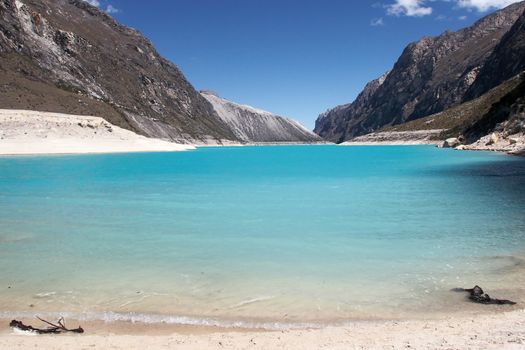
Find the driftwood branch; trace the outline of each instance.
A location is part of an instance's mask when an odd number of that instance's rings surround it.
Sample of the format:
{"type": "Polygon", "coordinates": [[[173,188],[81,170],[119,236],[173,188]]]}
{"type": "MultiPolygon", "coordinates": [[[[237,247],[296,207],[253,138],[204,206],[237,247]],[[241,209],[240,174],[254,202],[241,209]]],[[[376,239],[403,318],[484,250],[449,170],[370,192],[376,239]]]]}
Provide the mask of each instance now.
{"type": "Polygon", "coordinates": [[[502,299],[498,299],[492,298],[484,292],[482,288],[476,285],[474,288],[469,289],[459,288],[455,288],[451,291],[461,292],[465,292],[469,293],[469,300],[476,303],[485,304],[492,304],[501,305],[505,304],[510,305],[514,305],[517,303],[510,300],[502,299]]]}
{"type": "Polygon", "coordinates": [[[10,327],[18,329],[25,331],[29,331],[34,332],[38,334],[57,334],[70,332],[75,333],[84,333],[83,328],[79,326],[78,328],[69,329],[65,326],[65,322],[62,317],[58,320],[56,324],[43,319],[37,316],[37,319],[47,324],[49,326],[46,328],[37,328],[30,325],[26,325],[22,322],[17,320],[12,320],[10,323],[10,327]]]}

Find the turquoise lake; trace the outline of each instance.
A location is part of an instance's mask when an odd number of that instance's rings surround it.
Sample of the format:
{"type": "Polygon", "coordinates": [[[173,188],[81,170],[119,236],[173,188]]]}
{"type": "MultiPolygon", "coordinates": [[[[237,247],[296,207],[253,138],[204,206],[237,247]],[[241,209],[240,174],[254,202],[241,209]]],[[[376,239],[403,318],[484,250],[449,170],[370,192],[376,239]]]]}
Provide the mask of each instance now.
{"type": "Polygon", "coordinates": [[[273,327],[342,322],[360,319],[437,315],[452,312],[479,312],[479,307],[464,301],[464,295],[450,292],[450,288],[480,285],[492,294],[525,301],[523,259],[525,248],[525,159],[492,153],[455,151],[426,146],[263,146],[202,148],[190,152],[24,157],[0,157],[0,316],[62,314],[96,319],[273,327]]]}

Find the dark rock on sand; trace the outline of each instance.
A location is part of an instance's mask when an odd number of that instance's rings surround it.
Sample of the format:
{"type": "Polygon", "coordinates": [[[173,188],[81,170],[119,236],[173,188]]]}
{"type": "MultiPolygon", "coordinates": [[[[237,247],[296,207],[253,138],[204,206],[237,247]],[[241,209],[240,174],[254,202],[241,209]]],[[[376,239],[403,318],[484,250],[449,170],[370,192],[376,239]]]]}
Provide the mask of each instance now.
{"type": "Polygon", "coordinates": [[[504,299],[498,299],[492,298],[484,292],[482,288],[476,285],[476,286],[470,289],[456,288],[452,289],[452,291],[459,292],[469,292],[469,300],[475,303],[485,304],[508,305],[514,305],[517,303],[512,301],[504,299]]]}

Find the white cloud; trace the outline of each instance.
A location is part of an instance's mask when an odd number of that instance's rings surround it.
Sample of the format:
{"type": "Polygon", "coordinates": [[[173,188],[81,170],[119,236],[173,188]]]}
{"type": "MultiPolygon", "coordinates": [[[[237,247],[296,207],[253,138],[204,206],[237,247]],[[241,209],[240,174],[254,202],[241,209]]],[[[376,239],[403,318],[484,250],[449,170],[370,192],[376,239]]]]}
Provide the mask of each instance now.
{"type": "Polygon", "coordinates": [[[463,15],[464,16],[459,16],[458,19],[462,21],[466,20],[467,18],[467,16],[463,15]]]}
{"type": "Polygon", "coordinates": [[[375,18],[371,20],[370,25],[373,26],[384,26],[385,24],[383,19],[382,17],[380,18],[375,18]]]}
{"type": "Polygon", "coordinates": [[[82,0],[93,6],[98,7],[100,6],[100,2],[97,0],[82,0]]]}
{"type": "MultiPolygon", "coordinates": [[[[479,12],[485,12],[494,9],[500,9],[514,3],[520,2],[522,0],[393,0],[394,2],[383,6],[385,7],[388,15],[395,16],[421,17],[433,14],[433,7],[429,5],[432,3],[441,2],[452,3],[455,8],[461,8],[469,10],[475,10],[479,12]]],[[[465,20],[466,16],[459,16],[458,20],[465,20]]],[[[437,15],[436,20],[442,20],[443,18],[437,15]]],[[[85,0],[88,1],[98,1],[96,0],[85,0]]]]}
{"type": "Polygon", "coordinates": [[[519,2],[519,0],[457,0],[458,6],[464,8],[470,9],[474,9],[481,12],[487,11],[491,9],[499,9],[507,6],[513,3],[519,2]]]}
{"type": "MultiPolygon", "coordinates": [[[[112,5],[108,3],[105,9],[105,12],[109,14],[112,14],[120,12],[120,10],[112,5]]],[[[101,8],[102,5],[100,0],[82,0],[85,2],[91,5],[96,7],[101,8]]],[[[107,1],[102,1],[105,3],[107,3],[107,1]]]]}
{"type": "Polygon", "coordinates": [[[420,17],[432,14],[433,8],[428,6],[424,6],[424,0],[396,0],[394,4],[386,5],[387,14],[397,16],[405,15],[406,16],[416,17],[420,17]]]}
{"type": "Polygon", "coordinates": [[[110,4],[108,4],[105,11],[106,13],[111,14],[120,12],[121,11],[110,4]]]}

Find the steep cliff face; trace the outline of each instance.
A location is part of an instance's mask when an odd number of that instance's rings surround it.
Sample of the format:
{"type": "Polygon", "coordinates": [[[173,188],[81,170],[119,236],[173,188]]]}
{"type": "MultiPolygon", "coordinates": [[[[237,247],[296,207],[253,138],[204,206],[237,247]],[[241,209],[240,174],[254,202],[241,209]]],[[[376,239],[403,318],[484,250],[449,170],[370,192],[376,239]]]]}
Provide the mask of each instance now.
{"type": "Polygon", "coordinates": [[[81,0],[0,0],[0,108],[27,109],[100,116],[112,123],[147,136],[163,138],[181,142],[219,142],[223,140],[238,140],[214,111],[212,107],[191,85],[176,66],[159,55],[148,40],[135,30],[121,25],[103,12],[81,0]]]}
{"type": "Polygon", "coordinates": [[[395,125],[436,113],[459,104],[463,101],[466,93],[476,79],[478,74],[489,58],[497,45],[523,12],[525,8],[525,2],[520,2],[483,18],[470,27],[454,32],[446,32],[437,37],[426,37],[407,46],[400,57],[382,83],[370,92],[360,94],[353,103],[338,107],[323,114],[317,119],[315,132],[326,139],[337,142],[341,142],[356,136],[369,133],[388,125],[395,125]]]}
{"type": "MultiPolygon", "coordinates": [[[[443,130],[439,135],[435,135],[434,140],[441,140],[456,137],[462,137],[468,144],[488,134],[504,120],[515,119],[515,122],[509,123],[509,132],[514,133],[520,132],[520,113],[525,112],[519,107],[520,93],[523,94],[523,83],[525,79],[525,72],[515,76],[488,91],[479,97],[463,103],[438,113],[402,124],[386,127],[380,130],[386,132],[408,132],[438,130],[443,130]]],[[[521,132],[525,132],[525,128],[521,124],[521,132]]]]}
{"type": "Polygon", "coordinates": [[[504,36],[495,48],[480,71],[476,79],[465,95],[464,100],[467,101],[480,96],[494,87],[515,76],[525,70],[525,13],[524,11],[511,28],[504,36]]]}
{"type": "Polygon", "coordinates": [[[202,91],[201,93],[211,104],[220,117],[231,129],[237,138],[245,142],[265,143],[280,142],[293,142],[302,143],[319,142],[323,140],[320,137],[308,130],[296,121],[245,105],[238,104],[219,97],[215,93],[208,91],[202,91]]]}

